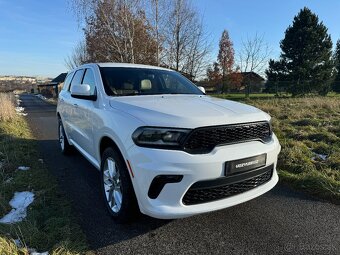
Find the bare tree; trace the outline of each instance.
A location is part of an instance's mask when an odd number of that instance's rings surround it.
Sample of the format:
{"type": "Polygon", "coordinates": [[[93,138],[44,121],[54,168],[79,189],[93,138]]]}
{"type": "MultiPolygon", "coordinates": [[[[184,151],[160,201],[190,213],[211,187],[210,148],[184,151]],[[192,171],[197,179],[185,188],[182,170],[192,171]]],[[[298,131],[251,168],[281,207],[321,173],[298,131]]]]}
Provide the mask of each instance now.
{"type": "Polygon", "coordinates": [[[184,72],[191,76],[194,76],[206,69],[208,65],[206,59],[209,52],[209,45],[207,36],[204,30],[203,23],[199,17],[199,13],[191,6],[191,2],[188,0],[175,0],[169,1],[170,11],[167,20],[166,28],[164,31],[164,35],[165,41],[163,45],[165,53],[165,65],[166,65],[178,71],[184,72]]]}
{"type": "Polygon", "coordinates": [[[203,21],[199,14],[191,5],[191,0],[103,0],[99,1],[91,0],[70,0],[75,13],[77,17],[85,19],[85,38],[88,53],[91,61],[108,61],[138,63],[166,66],[188,74],[192,77],[203,73],[208,65],[207,57],[209,52],[210,46],[207,34],[204,30],[203,21]]]}
{"type": "Polygon", "coordinates": [[[76,17],[78,22],[80,26],[84,25],[84,23],[88,17],[90,17],[93,13],[97,4],[97,1],[95,0],[68,0],[68,4],[76,17]]]}
{"type": "Polygon", "coordinates": [[[262,74],[264,73],[265,66],[267,65],[271,51],[268,44],[264,40],[264,35],[259,35],[257,32],[253,38],[247,37],[246,40],[242,40],[242,48],[239,55],[239,64],[242,72],[256,72],[262,74]]]}
{"type": "MultiPolygon", "coordinates": [[[[239,54],[239,65],[242,72],[252,72],[260,74],[263,74],[266,66],[269,60],[269,57],[271,53],[271,50],[267,44],[264,39],[264,35],[260,35],[259,36],[257,32],[253,38],[247,37],[246,40],[242,40],[242,46],[241,50],[239,54]]],[[[246,87],[246,94],[249,95],[251,89],[252,83],[251,79],[244,80],[246,87]]]]}
{"type": "Polygon", "coordinates": [[[80,41],[74,48],[72,54],[65,59],[65,66],[71,70],[89,61],[89,57],[86,48],[86,44],[84,41],[80,41]]]}
{"type": "Polygon", "coordinates": [[[182,71],[188,74],[192,77],[197,77],[203,74],[209,65],[211,59],[208,59],[210,51],[210,44],[208,39],[208,35],[204,32],[203,22],[197,20],[193,27],[194,28],[192,34],[191,38],[186,48],[184,62],[183,66],[182,71]]]}
{"type": "Polygon", "coordinates": [[[152,27],[153,35],[156,41],[156,61],[158,66],[164,64],[165,51],[164,50],[164,44],[165,38],[164,33],[166,29],[167,25],[167,20],[169,13],[169,6],[172,2],[168,0],[145,0],[144,5],[146,10],[149,10],[148,15],[148,19],[152,27]]]}
{"type": "Polygon", "coordinates": [[[92,61],[109,61],[133,63],[152,64],[156,64],[156,43],[152,35],[152,28],[147,19],[145,13],[141,8],[141,0],[107,0],[98,2],[93,15],[87,18],[85,33],[88,51],[92,61]]]}

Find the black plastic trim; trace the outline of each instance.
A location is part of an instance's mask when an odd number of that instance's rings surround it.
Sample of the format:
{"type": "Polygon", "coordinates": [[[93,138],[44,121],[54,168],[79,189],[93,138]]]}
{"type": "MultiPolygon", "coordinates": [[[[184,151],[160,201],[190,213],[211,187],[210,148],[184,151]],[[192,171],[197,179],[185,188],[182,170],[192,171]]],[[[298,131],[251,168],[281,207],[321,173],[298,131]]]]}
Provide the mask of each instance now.
{"type": "Polygon", "coordinates": [[[77,95],[71,94],[71,97],[79,99],[81,99],[95,101],[97,100],[97,96],[96,94],[94,95],[77,95]]]}
{"type": "Polygon", "coordinates": [[[186,137],[184,141],[182,142],[183,150],[191,154],[205,154],[209,153],[216,147],[228,145],[237,144],[253,141],[259,141],[263,143],[268,143],[272,138],[272,134],[273,134],[271,125],[269,121],[257,121],[253,122],[249,122],[232,124],[221,125],[209,126],[201,127],[193,129],[186,137]],[[259,139],[261,138],[248,139],[240,141],[225,143],[218,144],[213,147],[213,148],[197,150],[193,150],[185,148],[186,143],[196,131],[207,129],[220,128],[225,127],[229,128],[230,127],[235,127],[247,125],[258,124],[263,124],[266,123],[269,125],[270,136],[266,139],[259,139]]]}
{"type": "Polygon", "coordinates": [[[183,175],[158,175],[153,179],[149,189],[148,194],[149,198],[154,199],[156,199],[159,195],[166,184],[171,183],[178,183],[183,180],[183,175]]]}
{"type": "Polygon", "coordinates": [[[274,166],[273,164],[263,168],[252,170],[246,172],[242,172],[236,175],[222,177],[212,180],[200,181],[193,184],[190,188],[190,190],[216,188],[227,185],[247,180],[255,177],[267,172],[268,171],[273,170],[274,166]]]}

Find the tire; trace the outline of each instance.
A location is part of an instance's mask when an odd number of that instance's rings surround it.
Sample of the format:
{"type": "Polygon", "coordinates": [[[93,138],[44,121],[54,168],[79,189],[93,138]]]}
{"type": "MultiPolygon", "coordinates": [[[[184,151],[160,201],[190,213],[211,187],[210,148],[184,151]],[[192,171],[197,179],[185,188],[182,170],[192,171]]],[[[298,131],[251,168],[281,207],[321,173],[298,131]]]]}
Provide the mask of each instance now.
{"type": "Polygon", "coordinates": [[[61,151],[64,155],[69,155],[71,154],[73,150],[73,146],[70,145],[67,138],[62,122],[60,118],[58,118],[58,131],[59,143],[61,151]]]}
{"type": "Polygon", "coordinates": [[[101,162],[101,185],[104,202],[107,208],[109,213],[113,218],[113,219],[119,223],[125,223],[133,221],[138,215],[139,211],[137,201],[132,184],[129,173],[123,158],[117,151],[110,147],[103,152],[101,162]]]}

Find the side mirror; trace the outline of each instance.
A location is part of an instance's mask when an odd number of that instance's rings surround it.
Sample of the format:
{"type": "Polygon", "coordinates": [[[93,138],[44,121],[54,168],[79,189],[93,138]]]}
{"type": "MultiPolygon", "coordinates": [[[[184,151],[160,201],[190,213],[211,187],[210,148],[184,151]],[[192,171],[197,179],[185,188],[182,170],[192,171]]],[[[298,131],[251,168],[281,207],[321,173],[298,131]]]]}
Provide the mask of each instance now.
{"type": "Polygon", "coordinates": [[[205,95],[206,93],[205,88],[201,86],[198,86],[199,91],[200,89],[205,95]]]}
{"type": "Polygon", "coordinates": [[[95,94],[91,94],[91,87],[87,84],[82,84],[80,85],[75,85],[71,86],[71,96],[75,98],[84,99],[95,101],[97,99],[96,92],[95,94]]]}

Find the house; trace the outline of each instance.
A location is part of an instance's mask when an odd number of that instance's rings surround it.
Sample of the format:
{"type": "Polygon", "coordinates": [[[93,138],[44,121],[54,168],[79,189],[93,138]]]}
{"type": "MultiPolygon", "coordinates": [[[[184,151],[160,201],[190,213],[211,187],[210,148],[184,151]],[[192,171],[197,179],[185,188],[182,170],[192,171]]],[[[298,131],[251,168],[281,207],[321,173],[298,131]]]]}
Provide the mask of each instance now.
{"type": "Polygon", "coordinates": [[[66,77],[67,73],[62,73],[55,78],[51,80],[51,82],[43,84],[38,84],[38,93],[39,93],[48,98],[50,98],[54,97],[54,98],[58,97],[59,92],[61,88],[61,86],[60,86],[64,81],[66,77]]]}
{"type": "Polygon", "coordinates": [[[262,92],[265,86],[265,79],[261,76],[258,74],[254,72],[241,72],[242,78],[242,90],[246,90],[247,88],[251,91],[248,92],[262,92]]]}
{"type": "Polygon", "coordinates": [[[247,88],[252,92],[262,92],[265,86],[265,79],[258,74],[254,72],[235,72],[228,75],[227,76],[223,87],[223,81],[219,80],[210,81],[206,80],[199,82],[205,89],[207,93],[221,93],[224,86],[224,93],[228,92],[235,93],[245,92],[247,88]]]}

